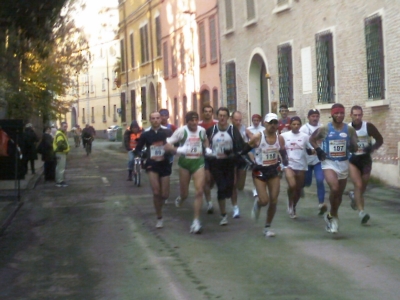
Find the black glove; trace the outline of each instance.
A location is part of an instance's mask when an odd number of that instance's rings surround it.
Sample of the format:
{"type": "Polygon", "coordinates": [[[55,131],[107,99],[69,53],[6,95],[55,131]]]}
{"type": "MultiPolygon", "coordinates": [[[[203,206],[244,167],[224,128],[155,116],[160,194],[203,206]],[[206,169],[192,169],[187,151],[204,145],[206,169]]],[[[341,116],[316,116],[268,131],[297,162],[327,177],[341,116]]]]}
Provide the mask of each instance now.
{"type": "Polygon", "coordinates": [[[306,148],[306,151],[308,155],[312,155],[312,149],[308,148],[306,148]]]}
{"type": "Polygon", "coordinates": [[[319,160],[322,161],[324,161],[326,158],[326,153],[319,147],[315,149],[316,152],[319,160]]]}
{"type": "Polygon", "coordinates": [[[368,146],[364,148],[364,153],[367,154],[371,154],[373,150],[371,145],[368,145],[368,146]]]}
{"type": "Polygon", "coordinates": [[[233,150],[231,149],[224,149],[224,153],[228,156],[230,156],[233,152],[233,150]]]}

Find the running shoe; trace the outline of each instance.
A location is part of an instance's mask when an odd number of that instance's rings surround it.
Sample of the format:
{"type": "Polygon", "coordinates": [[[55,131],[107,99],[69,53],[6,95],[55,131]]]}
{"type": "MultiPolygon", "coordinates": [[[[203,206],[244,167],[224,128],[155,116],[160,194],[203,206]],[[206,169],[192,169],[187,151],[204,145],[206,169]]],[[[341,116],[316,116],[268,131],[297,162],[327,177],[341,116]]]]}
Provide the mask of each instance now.
{"type": "Polygon", "coordinates": [[[318,206],[319,213],[317,214],[320,215],[324,215],[327,211],[327,205],[324,203],[320,203],[318,206]]]}
{"type": "Polygon", "coordinates": [[[361,211],[359,212],[359,216],[361,219],[361,223],[362,225],[366,224],[369,220],[370,219],[370,215],[369,214],[364,212],[365,211],[361,211]]]}
{"type": "Polygon", "coordinates": [[[207,202],[207,214],[213,214],[213,205],[211,201],[207,202]]]}
{"type": "Polygon", "coordinates": [[[66,187],[69,185],[65,184],[67,183],[63,181],[55,184],[57,185],[55,186],[60,187],[66,187]]]}
{"type": "Polygon", "coordinates": [[[167,198],[164,202],[165,206],[166,205],[168,204],[168,200],[167,198]]]}
{"type": "Polygon", "coordinates": [[[192,224],[190,228],[190,233],[199,234],[202,232],[202,228],[199,220],[198,219],[194,219],[192,224]]]}
{"type": "Polygon", "coordinates": [[[228,223],[228,218],[226,214],[225,216],[221,216],[222,218],[220,222],[220,225],[223,226],[227,225],[228,223]]]}
{"type": "Polygon", "coordinates": [[[333,233],[338,233],[339,226],[339,222],[337,218],[333,217],[332,216],[331,223],[331,228],[330,232],[333,233]]]}
{"type": "Polygon", "coordinates": [[[158,219],[156,224],[156,228],[159,229],[163,228],[163,219],[161,218],[162,219],[158,219]]]}
{"type": "Polygon", "coordinates": [[[234,207],[233,205],[233,218],[240,218],[239,208],[236,204],[234,207]]]}
{"type": "Polygon", "coordinates": [[[270,227],[265,227],[263,233],[265,236],[266,237],[275,237],[275,233],[272,231],[270,227]]]}
{"type": "Polygon", "coordinates": [[[181,207],[182,201],[180,196],[178,196],[175,200],[175,205],[177,208],[181,207]]]}
{"type": "Polygon", "coordinates": [[[290,210],[289,216],[291,217],[289,218],[296,219],[297,217],[296,212],[296,208],[294,205],[290,210]]]}
{"type": "Polygon", "coordinates": [[[324,216],[324,219],[326,223],[326,230],[327,232],[331,232],[331,227],[332,215],[331,217],[330,213],[326,213],[324,216]]]}
{"type": "Polygon", "coordinates": [[[353,210],[357,210],[357,208],[354,196],[354,191],[350,191],[348,195],[349,195],[350,201],[350,205],[353,210]]]}
{"type": "Polygon", "coordinates": [[[260,206],[258,204],[258,197],[256,197],[254,201],[253,207],[251,213],[251,218],[256,221],[259,219],[260,211],[260,206]]]}

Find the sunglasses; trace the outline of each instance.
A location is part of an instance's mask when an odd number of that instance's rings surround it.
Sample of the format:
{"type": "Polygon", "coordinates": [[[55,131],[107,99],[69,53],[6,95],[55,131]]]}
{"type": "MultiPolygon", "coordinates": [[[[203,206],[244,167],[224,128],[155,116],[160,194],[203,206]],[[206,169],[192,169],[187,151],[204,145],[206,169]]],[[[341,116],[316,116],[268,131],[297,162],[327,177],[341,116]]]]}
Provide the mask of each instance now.
{"type": "Polygon", "coordinates": [[[272,120],[269,122],[268,123],[272,125],[277,125],[278,123],[278,121],[276,120],[272,120]]]}

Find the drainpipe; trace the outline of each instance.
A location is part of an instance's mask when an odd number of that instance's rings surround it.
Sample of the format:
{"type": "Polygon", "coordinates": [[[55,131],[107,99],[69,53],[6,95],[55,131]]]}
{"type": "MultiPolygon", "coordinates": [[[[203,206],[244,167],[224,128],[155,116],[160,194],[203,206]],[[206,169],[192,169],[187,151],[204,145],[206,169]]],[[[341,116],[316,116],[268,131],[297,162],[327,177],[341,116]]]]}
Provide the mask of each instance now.
{"type": "Polygon", "coordinates": [[[148,0],[149,19],[149,28],[150,46],[150,54],[151,66],[151,70],[152,78],[154,78],[154,65],[153,48],[153,41],[152,36],[153,38],[152,31],[152,13],[151,6],[152,0],[148,0]]]}

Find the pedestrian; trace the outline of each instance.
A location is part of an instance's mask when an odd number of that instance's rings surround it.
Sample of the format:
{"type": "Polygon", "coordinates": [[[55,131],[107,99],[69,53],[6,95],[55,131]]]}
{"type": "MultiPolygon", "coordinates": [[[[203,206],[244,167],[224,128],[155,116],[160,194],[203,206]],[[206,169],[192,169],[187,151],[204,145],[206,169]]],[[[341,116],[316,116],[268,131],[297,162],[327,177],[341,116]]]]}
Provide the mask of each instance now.
{"type": "Polygon", "coordinates": [[[216,183],[218,189],[217,196],[221,217],[220,225],[228,225],[228,220],[226,212],[226,199],[230,199],[232,195],[234,183],[234,171],[236,163],[236,157],[242,149],[244,143],[241,135],[237,128],[228,123],[229,117],[229,110],[225,107],[220,107],[217,112],[218,123],[206,131],[212,150],[212,155],[209,162],[210,167],[210,171],[216,183]]]}
{"type": "MultiPolygon", "coordinates": [[[[318,207],[319,215],[323,215],[327,210],[327,206],[325,203],[325,195],[324,174],[321,165],[321,163],[315,153],[311,155],[307,155],[308,168],[305,175],[305,179],[304,186],[308,187],[312,184],[313,172],[316,180],[317,190],[318,203],[318,207]]],[[[320,114],[319,110],[315,109],[311,109],[308,113],[308,123],[304,124],[299,131],[311,136],[313,132],[323,125],[319,123],[320,118],[320,114]]]]}
{"type": "MultiPolygon", "coordinates": [[[[235,172],[235,177],[233,190],[231,200],[232,200],[233,214],[232,218],[240,218],[240,213],[238,203],[238,192],[243,191],[246,179],[247,171],[249,168],[248,160],[247,162],[241,155],[237,157],[235,172]]],[[[246,129],[242,122],[242,113],[238,111],[234,111],[231,116],[231,122],[233,126],[237,128],[241,135],[244,142],[248,142],[248,138],[246,134],[246,129]]]]}
{"type": "Polygon", "coordinates": [[[161,125],[171,130],[173,134],[177,128],[175,125],[168,122],[169,118],[169,110],[167,109],[160,109],[159,111],[161,118],[161,125]]]}
{"type": "Polygon", "coordinates": [[[331,233],[337,233],[339,228],[338,211],[342,200],[343,192],[346,186],[349,169],[349,164],[348,157],[350,153],[354,153],[358,150],[357,139],[357,135],[354,129],[343,122],[345,114],[345,109],[343,105],[339,103],[334,103],[331,108],[331,113],[332,121],[326,125],[319,128],[310,136],[310,143],[314,148],[321,163],[325,179],[330,188],[329,200],[330,202],[330,212],[325,213],[324,218],[326,225],[326,230],[331,233]],[[321,148],[317,143],[322,140],[321,148]]]}
{"type": "Polygon", "coordinates": [[[275,232],[271,228],[272,222],[276,212],[278,197],[280,190],[280,167],[279,154],[282,158],[282,165],[288,166],[288,160],[285,148],[285,143],[283,137],[277,133],[278,123],[278,116],[273,113],[267,113],[264,119],[265,130],[255,134],[244,148],[242,153],[245,153],[254,147],[254,154],[255,162],[252,173],[253,181],[257,191],[258,196],[254,201],[253,207],[251,213],[251,217],[256,221],[259,219],[261,207],[268,206],[265,225],[263,231],[264,237],[275,237],[275,232]]]}
{"type": "Polygon", "coordinates": [[[68,142],[67,133],[68,126],[67,122],[61,122],[61,127],[57,132],[53,141],[53,148],[56,158],[57,163],[56,164],[56,169],[55,173],[56,185],[58,187],[66,187],[68,186],[65,180],[66,158],[70,150],[70,146],[68,142]]]}
{"type": "Polygon", "coordinates": [[[38,137],[35,132],[31,123],[27,123],[29,124],[26,124],[25,129],[23,136],[23,158],[25,174],[29,173],[28,172],[28,164],[30,164],[32,174],[35,174],[35,162],[38,158],[37,153],[37,142],[39,141],[38,137]]]}
{"type": "Polygon", "coordinates": [[[42,160],[44,163],[44,179],[46,182],[55,180],[56,158],[54,153],[53,144],[53,138],[51,135],[51,127],[49,126],[45,126],[44,129],[42,139],[39,146],[38,145],[38,149],[40,149],[40,153],[42,154],[42,160]]]}
{"type": "MultiPolygon", "coordinates": [[[[91,147],[92,145],[92,143],[95,137],[96,133],[93,127],[88,124],[86,124],[84,129],[82,131],[82,135],[81,133],[83,147],[84,149],[86,148],[86,144],[90,144],[91,147]]],[[[91,148],[90,146],[90,150],[91,152],[91,148]]]]}
{"type": "Polygon", "coordinates": [[[180,193],[175,202],[176,207],[181,207],[182,203],[187,199],[189,186],[191,178],[193,178],[195,189],[194,214],[194,218],[190,228],[190,233],[201,233],[202,229],[200,219],[200,215],[205,178],[204,169],[204,162],[203,147],[207,153],[211,153],[205,130],[203,127],[198,126],[199,116],[197,112],[189,111],[185,117],[186,125],[176,130],[170,138],[167,138],[167,143],[164,148],[169,152],[180,155],[178,162],[179,168],[179,177],[180,193]],[[178,147],[174,147],[175,143],[180,145],[178,147]]]}
{"type": "Polygon", "coordinates": [[[363,116],[363,111],[362,107],[356,105],[351,108],[350,116],[353,120],[348,124],[356,130],[358,142],[358,151],[352,154],[349,160],[349,165],[350,177],[354,185],[354,191],[350,191],[349,194],[351,201],[351,206],[354,210],[358,210],[361,224],[366,224],[370,218],[370,215],[364,211],[364,195],[372,170],[372,162],[371,153],[381,147],[383,143],[383,137],[375,126],[371,123],[362,120],[363,116]],[[372,145],[372,137],[376,141],[372,145]]]}
{"type": "Polygon", "coordinates": [[[143,132],[139,138],[138,142],[134,151],[134,156],[139,156],[144,146],[146,146],[147,159],[144,167],[147,173],[153,194],[153,202],[157,218],[156,228],[163,228],[164,224],[163,222],[162,207],[169,195],[171,169],[170,157],[171,155],[165,152],[164,147],[167,137],[171,136],[172,134],[171,130],[166,128],[161,128],[161,117],[159,112],[152,112],[150,115],[151,128],[143,132]]]}
{"type": "Polygon", "coordinates": [[[132,175],[133,171],[134,163],[134,155],[133,151],[135,150],[137,143],[138,140],[142,132],[141,128],[139,127],[138,123],[135,119],[131,124],[129,128],[125,131],[124,136],[124,145],[126,149],[128,152],[128,176],[127,181],[132,181],[133,179],[132,175]]]}
{"type": "Polygon", "coordinates": [[[279,119],[278,132],[280,134],[286,132],[290,130],[290,117],[288,117],[289,110],[287,105],[285,104],[281,104],[279,110],[281,117],[281,119],[279,119]]]}
{"type": "MultiPolygon", "coordinates": [[[[211,198],[211,190],[214,184],[214,181],[211,174],[209,167],[209,160],[205,158],[205,175],[204,196],[206,201],[207,209],[207,213],[212,215],[213,211],[213,204],[211,198]]],[[[202,120],[197,124],[202,127],[206,130],[211,127],[212,127],[219,122],[217,121],[219,120],[213,119],[213,107],[209,105],[205,105],[202,110],[202,120]]]]}
{"type": "Polygon", "coordinates": [[[301,191],[304,185],[305,172],[308,170],[307,155],[306,149],[309,142],[309,136],[299,130],[302,124],[301,119],[297,116],[293,116],[290,121],[290,130],[281,134],[285,142],[285,147],[288,158],[288,166],[284,168],[285,175],[288,186],[287,190],[288,202],[288,206],[287,210],[290,217],[293,219],[297,217],[296,211],[296,207],[300,197],[301,191]]]}

